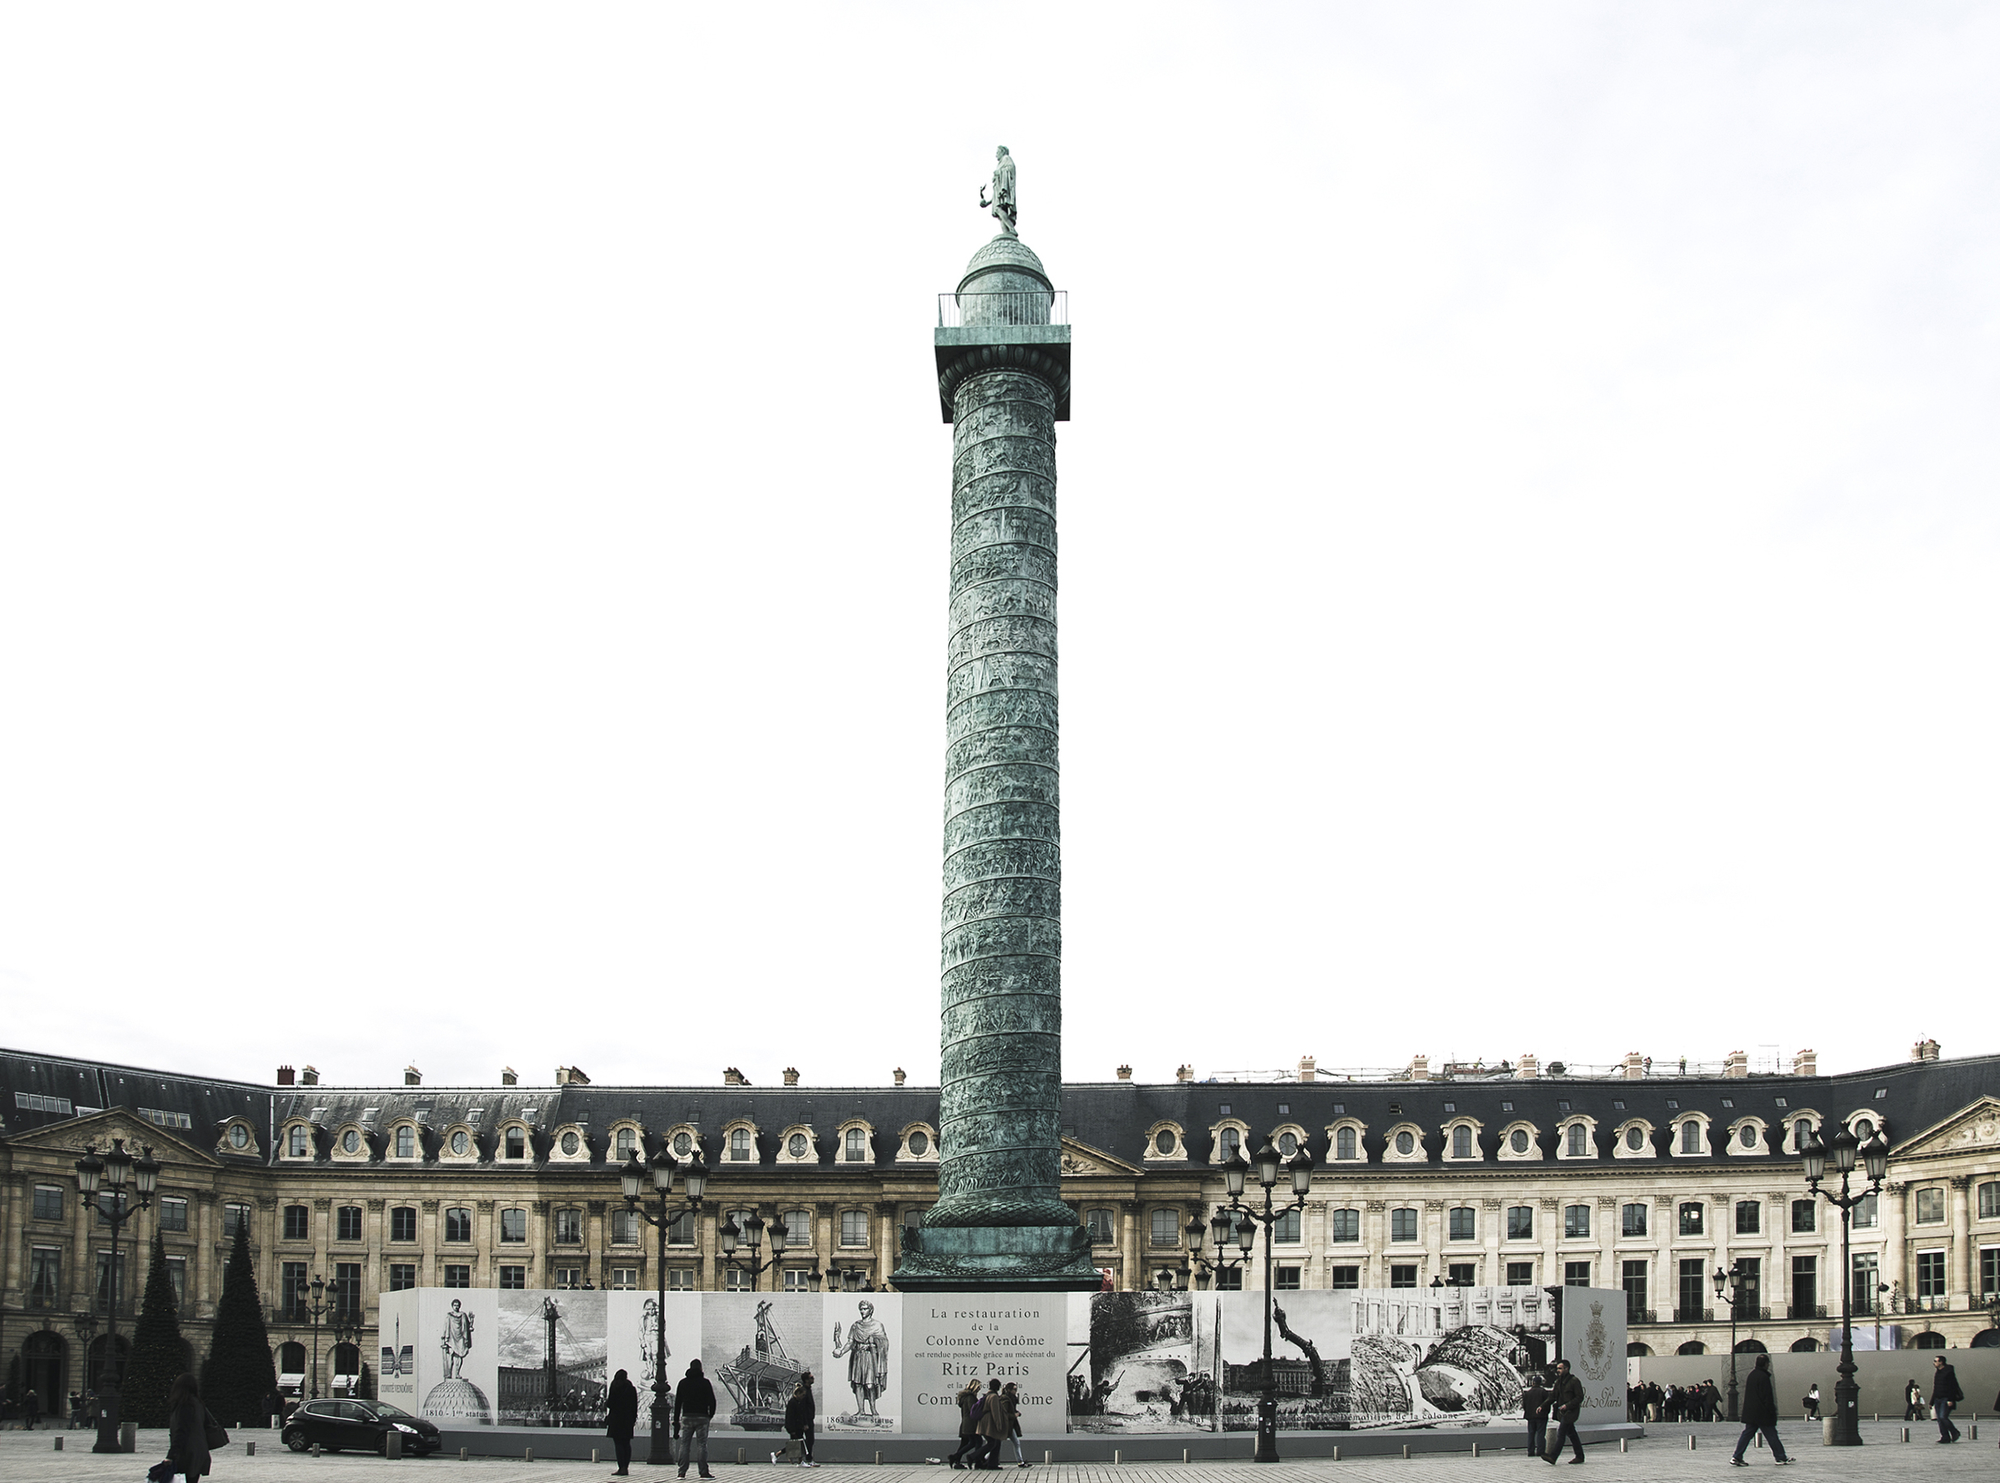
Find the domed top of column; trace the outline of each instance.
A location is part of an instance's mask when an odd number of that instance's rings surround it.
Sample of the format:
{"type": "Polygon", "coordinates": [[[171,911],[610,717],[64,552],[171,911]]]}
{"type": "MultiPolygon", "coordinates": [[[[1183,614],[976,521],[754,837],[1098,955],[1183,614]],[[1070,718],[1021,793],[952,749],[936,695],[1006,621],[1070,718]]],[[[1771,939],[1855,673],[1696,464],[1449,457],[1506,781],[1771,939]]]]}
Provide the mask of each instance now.
{"type": "Polygon", "coordinates": [[[1052,290],[1053,286],[1037,254],[1016,236],[1002,232],[974,253],[958,286],[958,293],[976,292],[981,293],[1052,290]]]}

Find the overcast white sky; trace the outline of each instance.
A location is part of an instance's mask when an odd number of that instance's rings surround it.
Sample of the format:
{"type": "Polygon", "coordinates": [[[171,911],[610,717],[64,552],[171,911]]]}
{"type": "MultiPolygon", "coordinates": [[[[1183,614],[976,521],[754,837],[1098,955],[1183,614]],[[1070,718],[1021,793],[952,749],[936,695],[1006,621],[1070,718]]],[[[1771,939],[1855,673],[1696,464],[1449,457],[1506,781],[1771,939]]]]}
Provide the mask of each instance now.
{"type": "Polygon", "coordinates": [[[929,348],[936,302],[994,226],[975,203],[1001,141],[1019,160],[1022,233],[1071,296],[1075,420],[1060,427],[1067,1074],[1328,1066],[1402,1066],[1413,1053],[1596,1062],[1816,1046],[1824,1068],[1900,1060],[1921,1033],[1953,1055],[2000,1049],[2000,686],[2000,7],[1816,4],[1076,6],[9,6],[0,30],[0,1044],[250,1078],[309,1060],[334,1082],[474,1082],[577,1063],[599,1081],[777,1081],[934,1080],[949,454],[929,348]]]}

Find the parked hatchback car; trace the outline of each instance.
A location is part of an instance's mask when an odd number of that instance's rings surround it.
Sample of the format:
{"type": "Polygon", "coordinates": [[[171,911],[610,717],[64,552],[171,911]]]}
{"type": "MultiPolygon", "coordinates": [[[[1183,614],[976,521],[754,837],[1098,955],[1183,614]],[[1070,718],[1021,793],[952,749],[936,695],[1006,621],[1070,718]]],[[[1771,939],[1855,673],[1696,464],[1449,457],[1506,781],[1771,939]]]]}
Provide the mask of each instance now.
{"type": "Polygon", "coordinates": [[[283,1442],[294,1452],[305,1452],[316,1442],[325,1450],[386,1452],[390,1433],[401,1433],[405,1455],[425,1455],[438,1449],[442,1439],[435,1425],[381,1400],[311,1400],[298,1407],[287,1421],[281,1434],[283,1442]]]}

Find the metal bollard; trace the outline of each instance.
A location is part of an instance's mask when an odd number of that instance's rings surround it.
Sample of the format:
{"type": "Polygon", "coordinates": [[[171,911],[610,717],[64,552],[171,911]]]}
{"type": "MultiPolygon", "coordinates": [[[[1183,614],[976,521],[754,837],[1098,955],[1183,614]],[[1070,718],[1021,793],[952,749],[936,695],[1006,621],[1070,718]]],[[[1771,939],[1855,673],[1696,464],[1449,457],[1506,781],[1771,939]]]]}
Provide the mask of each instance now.
{"type": "Polygon", "coordinates": [[[1761,1450],[1764,1445],[1762,1432],[1760,1431],[1755,1436],[1755,1446],[1761,1450]]]}
{"type": "Polygon", "coordinates": [[[1191,1460],[1191,1449],[1183,1448],[1182,1462],[1187,1465],[1191,1460]]]}
{"type": "Polygon", "coordinates": [[[245,1456],[256,1456],[256,1443],[254,1440],[246,1441],[246,1447],[245,1456]]]}
{"type": "Polygon", "coordinates": [[[59,1452],[64,1450],[64,1439],[62,1435],[58,1434],[53,1437],[53,1450],[59,1452]]]}
{"type": "Polygon", "coordinates": [[[1338,1443],[1332,1447],[1332,1455],[1331,1460],[1336,1462],[1340,1460],[1340,1449],[1338,1443]]]}
{"type": "Polygon", "coordinates": [[[317,1458],[321,1456],[321,1446],[316,1442],[311,1445],[309,1450],[312,1457],[317,1458]]]}
{"type": "Polygon", "coordinates": [[[469,1447],[461,1447],[459,1453],[459,1461],[469,1461],[469,1447]]]}
{"type": "Polygon", "coordinates": [[[1687,1438],[1687,1446],[1689,1451],[1693,1451],[1697,1450],[1696,1435],[1690,1432],[1687,1438]]]}
{"type": "Polygon", "coordinates": [[[747,1465],[747,1460],[746,1449],[738,1447],[736,1460],[738,1465],[747,1465]]]}
{"type": "Polygon", "coordinates": [[[1976,1441],[1978,1438],[1978,1430],[1976,1422],[1970,1425],[1970,1439],[1976,1441]]]}
{"type": "Polygon", "coordinates": [[[1901,1433],[1900,1440],[1904,1443],[1910,1442],[1910,1429],[1906,1426],[1900,1429],[1901,1433]]]}
{"type": "Polygon", "coordinates": [[[879,1449],[874,1452],[874,1465],[878,1466],[882,1465],[882,1453],[879,1449]]]}
{"type": "Polygon", "coordinates": [[[596,1465],[599,1461],[599,1448],[592,1447],[590,1454],[590,1462],[596,1465]]]}
{"type": "Polygon", "coordinates": [[[1114,1449],[1112,1461],[1114,1465],[1122,1465],[1122,1450],[1114,1449]]]}
{"type": "Polygon", "coordinates": [[[127,1421],[121,1424],[120,1437],[120,1450],[127,1453],[136,1452],[137,1429],[136,1422],[127,1421]]]}
{"type": "Polygon", "coordinates": [[[282,1430],[282,1416],[274,1413],[268,1419],[268,1424],[267,1429],[276,1430],[282,1430]]]}
{"type": "Polygon", "coordinates": [[[524,1461],[531,1463],[534,1461],[534,1452],[532,1447],[528,1447],[524,1449],[524,1461]]]}
{"type": "Polygon", "coordinates": [[[1044,1457],[1044,1465],[1052,1465],[1053,1459],[1052,1450],[1045,1450],[1044,1457]]]}
{"type": "Polygon", "coordinates": [[[1620,1450],[1621,1454],[1628,1452],[1628,1439],[1621,1437],[1619,1443],[1620,1450]]]}
{"type": "Polygon", "coordinates": [[[1471,1454],[1474,1459],[1478,1458],[1480,1454],[1479,1449],[1479,1443],[1475,1440],[1471,1445],[1471,1454]]]}

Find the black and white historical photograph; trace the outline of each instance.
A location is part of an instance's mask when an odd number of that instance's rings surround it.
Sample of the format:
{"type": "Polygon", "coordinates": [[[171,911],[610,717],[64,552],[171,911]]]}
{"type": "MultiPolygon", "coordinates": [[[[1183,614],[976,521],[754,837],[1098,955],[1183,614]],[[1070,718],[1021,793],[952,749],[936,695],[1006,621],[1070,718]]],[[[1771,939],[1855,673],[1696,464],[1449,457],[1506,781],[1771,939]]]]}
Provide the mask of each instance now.
{"type": "Polygon", "coordinates": [[[601,1425],[604,1395],[610,1379],[607,1369],[607,1294],[604,1290],[502,1291],[499,1295],[498,1373],[500,1421],[507,1426],[576,1427],[601,1425]]]}
{"type": "Polygon", "coordinates": [[[808,1294],[725,1292],[702,1295],[702,1361],[717,1397],[716,1426],[766,1432],[784,1432],[786,1407],[799,1383],[812,1375],[816,1408],[825,1411],[825,1378],[816,1374],[821,1341],[821,1296],[808,1294]]]}
{"type": "MultiPolygon", "coordinates": [[[[1345,1424],[1350,1308],[1351,1293],[1305,1290],[1275,1293],[1272,1308],[1272,1372],[1278,1396],[1278,1423],[1280,1430],[1333,1429],[1345,1424]]],[[[1194,1295],[1203,1319],[1197,1333],[1208,1346],[1206,1369],[1220,1380],[1210,1412],[1218,1430],[1254,1430],[1261,1384],[1264,1335],[1264,1311],[1260,1293],[1231,1291],[1194,1295]]]]}
{"type": "Polygon", "coordinates": [[[1521,1395],[1531,1374],[1543,1372],[1554,1348],[1553,1310],[1546,1295],[1534,1288],[1429,1287],[1332,1294],[1348,1303],[1351,1358],[1346,1370],[1345,1422],[1351,1428],[1484,1424],[1522,1417],[1521,1395]]]}
{"type": "Polygon", "coordinates": [[[1085,1312],[1087,1325],[1080,1348],[1073,1321],[1068,1386],[1071,1423],[1079,1432],[1110,1433],[1205,1429],[1213,1408],[1213,1372],[1199,1365],[1193,1335],[1193,1304],[1204,1295],[1146,1290],[1089,1294],[1073,1300],[1073,1311],[1085,1312]]]}

